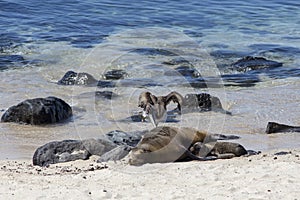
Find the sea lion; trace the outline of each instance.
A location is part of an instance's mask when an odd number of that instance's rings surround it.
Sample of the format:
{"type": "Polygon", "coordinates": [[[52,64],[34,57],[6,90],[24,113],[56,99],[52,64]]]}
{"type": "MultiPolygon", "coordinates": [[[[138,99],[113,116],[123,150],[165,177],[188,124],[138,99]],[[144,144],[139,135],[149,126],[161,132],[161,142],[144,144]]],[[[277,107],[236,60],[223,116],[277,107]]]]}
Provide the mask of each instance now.
{"type": "Polygon", "coordinates": [[[184,159],[189,158],[195,160],[207,160],[203,157],[198,157],[191,153],[190,148],[192,146],[197,142],[211,142],[216,141],[216,138],[206,132],[197,130],[197,129],[185,127],[178,128],[172,127],[156,127],[150,131],[145,134],[137,145],[137,146],[132,149],[127,157],[129,164],[134,165],[141,165],[147,163],[161,163],[186,160],[184,159]]]}
{"type": "Polygon", "coordinates": [[[177,108],[180,112],[181,110],[181,106],[183,102],[183,98],[179,93],[172,91],[174,92],[172,92],[165,96],[156,96],[152,94],[149,92],[142,92],[139,97],[139,99],[138,106],[142,108],[143,108],[142,119],[142,121],[145,121],[145,119],[150,113],[150,119],[154,126],[157,126],[158,122],[165,121],[167,116],[167,105],[172,101],[177,104],[177,108]]]}
{"type": "Polygon", "coordinates": [[[190,149],[191,152],[195,155],[199,157],[204,156],[212,156],[218,159],[228,159],[230,158],[237,157],[248,154],[248,151],[241,145],[237,143],[229,142],[217,142],[207,143],[205,144],[201,142],[196,142],[190,149]]]}

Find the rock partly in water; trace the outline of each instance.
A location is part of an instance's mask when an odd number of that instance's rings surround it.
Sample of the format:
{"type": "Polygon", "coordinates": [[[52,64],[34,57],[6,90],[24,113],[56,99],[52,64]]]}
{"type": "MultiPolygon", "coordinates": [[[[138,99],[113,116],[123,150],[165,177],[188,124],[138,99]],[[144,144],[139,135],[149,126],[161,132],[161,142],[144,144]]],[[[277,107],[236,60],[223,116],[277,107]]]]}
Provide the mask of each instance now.
{"type": "Polygon", "coordinates": [[[232,64],[231,65],[231,69],[234,70],[241,72],[245,72],[253,70],[258,70],[268,68],[281,67],[282,65],[283,64],[275,61],[269,60],[268,60],[262,57],[257,57],[247,56],[243,58],[232,64]]]}
{"type": "Polygon", "coordinates": [[[276,133],[289,132],[300,132],[300,126],[293,126],[282,124],[281,124],[274,122],[268,122],[268,124],[265,132],[268,134],[276,133]]]}
{"type": "Polygon", "coordinates": [[[79,73],[72,71],[68,71],[62,78],[62,79],[58,81],[58,84],[63,85],[97,85],[98,81],[91,75],[87,73],[81,72],[83,73],[79,73]]]}
{"type": "Polygon", "coordinates": [[[183,76],[187,78],[197,78],[201,77],[200,72],[195,69],[195,68],[187,66],[180,66],[178,67],[173,70],[169,70],[164,73],[165,76],[183,76]]]}
{"type": "Polygon", "coordinates": [[[231,114],[230,112],[223,109],[220,99],[217,97],[211,96],[210,94],[204,93],[201,93],[197,94],[186,94],[183,101],[182,110],[183,114],[185,112],[193,112],[214,111],[221,112],[227,114],[231,114]]]}
{"type": "Polygon", "coordinates": [[[162,62],[162,64],[169,65],[181,65],[188,66],[192,66],[192,63],[184,58],[182,57],[176,57],[178,58],[174,58],[170,60],[162,62]]]}
{"type": "Polygon", "coordinates": [[[29,124],[34,125],[52,124],[62,122],[68,119],[72,116],[72,108],[63,100],[56,97],[48,97],[46,98],[41,98],[29,99],[22,102],[15,106],[10,107],[6,112],[2,115],[1,122],[12,122],[29,124]]]}
{"type": "Polygon", "coordinates": [[[108,71],[103,75],[106,80],[115,80],[124,79],[124,77],[128,74],[123,70],[110,70],[112,71],[108,71]]]}

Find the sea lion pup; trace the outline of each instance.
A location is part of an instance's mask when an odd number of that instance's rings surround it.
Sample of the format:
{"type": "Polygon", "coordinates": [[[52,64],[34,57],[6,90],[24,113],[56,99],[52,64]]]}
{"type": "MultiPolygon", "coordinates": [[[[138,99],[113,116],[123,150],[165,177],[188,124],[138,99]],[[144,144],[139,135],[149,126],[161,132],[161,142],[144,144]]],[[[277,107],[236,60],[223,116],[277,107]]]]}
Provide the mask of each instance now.
{"type": "Polygon", "coordinates": [[[204,156],[209,157],[211,156],[216,158],[217,159],[227,159],[235,157],[237,157],[248,154],[248,151],[241,145],[237,143],[229,142],[217,142],[207,143],[205,144],[201,142],[196,142],[190,149],[191,152],[195,155],[199,157],[204,156]]]}
{"type": "Polygon", "coordinates": [[[192,146],[197,142],[213,141],[214,139],[208,133],[197,130],[192,128],[184,127],[180,128],[170,127],[156,127],[150,131],[145,134],[137,145],[137,146],[132,149],[127,157],[129,164],[134,165],[141,165],[147,163],[161,163],[186,160],[184,159],[189,158],[195,160],[205,160],[205,158],[198,157],[191,153],[188,149],[192,146]]]}
{"type": "Polygon", "coordinates": [[[138,106],[142,108],[143,108],[142,119],[142,121],[145,121],[145,118],[149,115],[151,121],[154,125],[156,127],[158,123],[158,122],[165,121],[167,117],[167,105],[172,101],[177,104],[177,108],[181,113],[181,106],[183,102],[183,97],[178,93],[174,91],[165,96],[156,96],[152,94],[149,92],[142,92],[139,97],[139,99],[138,106]]]}

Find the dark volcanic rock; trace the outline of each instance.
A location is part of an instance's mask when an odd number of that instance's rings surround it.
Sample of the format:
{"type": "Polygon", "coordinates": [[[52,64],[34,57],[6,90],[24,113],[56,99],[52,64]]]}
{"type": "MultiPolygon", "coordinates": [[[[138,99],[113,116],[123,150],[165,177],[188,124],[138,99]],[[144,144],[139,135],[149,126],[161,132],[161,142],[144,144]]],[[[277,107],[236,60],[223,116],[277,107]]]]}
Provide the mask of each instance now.
{"type": "Polygon", "coordinates": [[[33,165],[46,166],[50,164],[72,161],[80,159],[86,160],[92,155],[96,155],[100,156],[107,152],[108,152],[117,147],[114,143],[104,138],[96,139],[76,140],[70,140],[56,141],[50,142],[38,148],[35,152],[33,156],[33,165]]]}
{"type": "Polygon", "coordinates": [[[77,73],[73,71],[68,71],[63,77],[62,79],[58,81],[58,84],[63,85],[97,85],[98,81],[91,75],[87,73],[77,73]]]}
{"type": "Polygon", "coordinates": [[[281,124],[274,122],[268,122],[267,128],[266,129],[266,133],[269,134],[273,133],[288,132],[300,132],[300,126],[288,126],[290,125],[281,124]]]}
{"type": "Polygon", "coordinates": [[[282,63],[276,62],[277,61],[268,60],[262,57],[257,57],[247,56],[243,58],[232,64],[231,67],[234,70],[236,70],[240,72],[246,72],[252,70],[257,70],[261,69],[278,67],[282,66],[282,63]]]}
{"type": "Polygon", "coordinates": [[[110,91],[96,91],[95,93],[95,97],[98,98],[102,98],[111,99],[119,96],[115,93],[110,91]]]}
{"type": "Polygon", "coordinates": [[[162,56],[177,56],[177,54],[171,51],[163,49],[155,48],[137,48],[131,51],[133,53],[137,53],[142,55],[155,56],[159,55],[162,56]]]}
{"type": "Polygon", "coordinates": [[[67,103],[60,99],[55,97],[46,97],[48,98],[43,98],[29,99],[22,102],[15,106],[10,107],[3,115],[0,122],[13,122],[29,124],[35,125],[50,124],[61,122],[65,121],[72,116],[72,109],[67,103]]]}
{"type": "MultiPolygon", "coordinates": [[[[0,71],[4,70],[17,68],[20,67],[33,66],[37,66],[39,65],[41,61],[39,60],[26,60],[23,56],[19,55],[2,55],[0,54],[0,71]]],[[[0,52],[1,54],[1,43],[0,45],[0,52]]]]}
{"type": "Polygon", "coordinates": [[[106,133],[106,136],[109,140],[118,145],[124,145],[133,146],[133,147],[137,145],[137,144],[140,140],[142,136],[145,132],[131,132],[133,133],[120,131],[119,130],[115,130],[108,133],[106,133]]]}
{"type": "Polygon", "coordinates": [[[46,144],[38,148],[35,152],[33,156],[33,163],[34,165],[45,166],[56,163],[71,161],[75,160],[82,159],[84,160],[89,158],[91,155],[87,150],[82,143],[82,141],[76,140],[65,140],[61,141],[54,141],[46,144]]]}
{"type": "Polygon", "coordinates": [[[200,73],[194,68],[193,67],[185,66],[180,66],[178,67],[173,70],[169,70],[164,73],[165,76],[178,76],[180,75],[186,77],[192,78],[196,78],[201,77],[200,73]]]}
{"type": "Polygon", "coordinates": [[[101,138],[95,139],[90,139],[82,140],[82,143],[85,148],[91,155],[96,155],[100,156],[107,152],[112,150],[113,149],[117,147],[117,145],[112,141],[105,137],[101,138]]]}
{"type": "Polygon", "coordinates": [[[125,157],[125,156],[129,154],[129,153],[132,148],[130,146],[124,145],[120,145],[122,146],[119,146],[104,154],[96,161],[98,162],[102,162],[113,161],[120,160],[125,157]]]}
{"type": "Polygon", "coordinates": [[[197,112],[206,111],[216,111],[221,112],[227,114],[232,114],[229,112],[224,110],[221,103],[220,99],[217,97],[212,96],[209,94],[205,93],[201,93],[199,94],[189,94],[185,95],[182,107],[183,112],[190,112],[199,111],[197,112]]]}
{"type": "Polygon", "coordinates": [[[33,156],[33,165],[45,166],[56,163],[65,162],[81,159],[88,159],[92,155],[101,156],[98,162],[102,162],[112,160],[117,160],[121,159],[127,155],[133,146],[134,147],[138,143],[142,136],[146,132],[136,132],[128,133],[116,130],[117,131],[112,131],[104,135],[97,139],[75,140],[70,140],[56,141],[48,143],[38,148],[35,152],[33,156]]]}
{"type": "Polygon", "coordinates": [[[179,65],[192,66],[192,64],[187,60],[181,57],[179,57],[166,61],[162,62],[162,64],[169,65],[179,65]]]}
{"type": "Polygon", "coordinates": [[[104,74],[104,78],[108,80],[117,80],[122,79],[128,74],[123,70],[110,70],[112,71],[108,71],[104,74]]]}

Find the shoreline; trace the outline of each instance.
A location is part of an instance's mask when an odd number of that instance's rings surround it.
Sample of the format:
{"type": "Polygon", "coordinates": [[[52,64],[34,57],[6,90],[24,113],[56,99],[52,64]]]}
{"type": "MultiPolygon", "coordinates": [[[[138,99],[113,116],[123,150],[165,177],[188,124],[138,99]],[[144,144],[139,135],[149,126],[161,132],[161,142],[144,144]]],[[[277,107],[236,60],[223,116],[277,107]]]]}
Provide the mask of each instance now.
{"type": "Polygon", "coordinates": [[[230,159],[200,162],[196,161],[187,162],[146,164],[138,167],[129,165],[119,162],[96,163],[97,156],[93,156],[88,160],[80,160],[64,163],[55,164],[45,167],[33,166],[31,160],[0,160],[0,166],[1,170],[0,193],[3,199],[104,199],[155,199],[159,198],[168,199],[260,199],[299,199],[300,193],[298,189],[300,186],[299,180],[300,176],[298,172],[300,165],[300,148],[292,149],[278,149],[252,156],[246,157],[239,157],[230,159]],[[287,152],[282,155],[274,155],[279,152],[287,152]]]}

